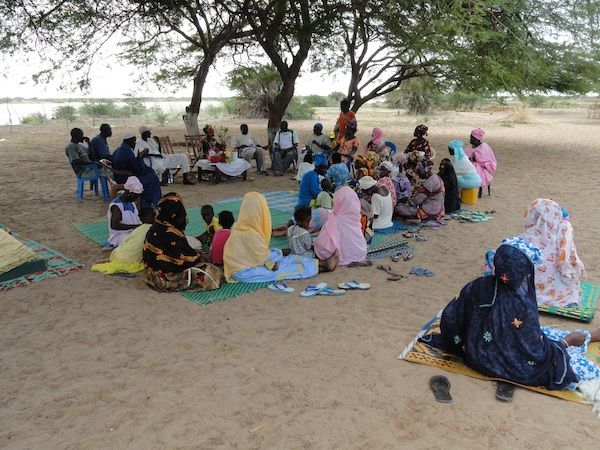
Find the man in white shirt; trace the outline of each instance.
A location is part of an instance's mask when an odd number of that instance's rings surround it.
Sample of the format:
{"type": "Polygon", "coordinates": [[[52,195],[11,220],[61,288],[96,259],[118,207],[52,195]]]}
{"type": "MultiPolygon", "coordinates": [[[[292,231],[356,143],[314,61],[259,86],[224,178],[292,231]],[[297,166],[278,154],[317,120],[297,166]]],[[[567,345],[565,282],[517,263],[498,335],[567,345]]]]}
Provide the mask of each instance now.
{"type": "Polygon", "coordinates": [[[241,124],[240,129],[241,133],[236,135],[232,139],[231,144],[238,153],[239,157],[244,159],[250,163],[252,159],[256,159],[257,165],[257,173],[264,175],[268,175],[264,166],[264,159],[263,148],[254,134],[249,132],[248,124],[241,124]]]}
{"type": "Polygon", "coordinates": [[[273,170],[275,176],[283,176],[283,173],[286,172],[293,161],[296,157],[299,140],[298,136],[295,131],[289,130],[287,121],[282,121],[280,125],[280,129],[276,134],[273,143],[273,170]]]}
{"type": "Polygon", "coordinates": [[[162,180],[161,185],[165,186],[168,184],[164,176],[167,169],[175,169],[180,168],[183,175],[183,184],[190,185],[196,184],[188,177],[190,170],[189,157],[185,154],[162,155],[159,143],[156,139],[151,138],[151,129],[146,126],[142,126],[138,129],[142,139],[137,139],[133,152],[136,157],[141,154],[146,165],[154,170],[158,177],[162,180]]]}

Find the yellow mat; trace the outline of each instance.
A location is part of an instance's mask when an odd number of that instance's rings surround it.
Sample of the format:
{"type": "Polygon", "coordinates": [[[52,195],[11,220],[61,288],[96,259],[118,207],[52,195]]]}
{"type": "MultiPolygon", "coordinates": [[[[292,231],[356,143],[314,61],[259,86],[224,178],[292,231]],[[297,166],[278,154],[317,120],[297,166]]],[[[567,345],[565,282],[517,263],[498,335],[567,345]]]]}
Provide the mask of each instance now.
{"type": "MultiPolygon", "coordinates": [[[[486,376],[466,366],[461,358],[455,355],[444,352],[419,341],[418,338],[440,333],[440,326],[441,312],[428,322],[424,327],[417,337],[402,353],[399,358],[411,362],[436,367],[449,372],[463,375],[484,380],[503,381],[510,382],[499,378],[494,378],[486,376]]],[[[523,388],[559,398],[565,400],[581,403],[589,404],[581,394],[577,391],[565,390],[566,391],[549,390],[545,388],[516,384],[523,388]]],[[[596,342],[588,345],[588,356],[591,360],[600,365],[600,343],[596,342]]]]}

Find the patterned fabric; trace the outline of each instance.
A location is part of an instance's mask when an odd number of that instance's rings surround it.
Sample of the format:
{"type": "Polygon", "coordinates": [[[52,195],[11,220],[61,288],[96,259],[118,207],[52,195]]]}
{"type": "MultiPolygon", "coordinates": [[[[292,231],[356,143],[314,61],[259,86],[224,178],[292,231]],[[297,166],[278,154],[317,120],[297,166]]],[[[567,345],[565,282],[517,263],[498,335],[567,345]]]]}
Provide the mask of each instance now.
{"type": "Polygon", "coordinates": [[[411,153],[415,151],[419,151],[424,153],[426,160],[430,158],[432,153],[430,145],[428,140],[421,136],[419,136],[414,139],[410,141],[404,153],[411,153]]]}
{"type": "Polygon", "coordinates": [[[344,186],[345,186],[347,181],[349,177],[349,173],[347,165],[343,163],[339,163],[337,164],[333,164],[328,170],[326,174],[327,178],[331,179],[331,180],[335,186],[335,189],[338,190],[344,186]]]}
{"type": "MultiPolygon", "coordinates": [[[[567,347],[567,351],[570,357],[570,363],[571,367],[578,377],[580,382],[587,381],[600,378],[600,367],[596,366],[587,356],[591,335],[589,331],[582,329],[573,330],[586,336],[584,344],[580,346],[571,346],[567,347]]],[[[556,341],[560,341],[566,338],[566,337],[573,332],[548,326],[542,326],[541,329],[545,336],[550,339],[556,341]]],[[[574,389],[575,385],[569,388],[574,389]]]]}
{"type": "Polygon", "coordinates": [[[387,188],[391,195],[392,201],[392,206],[394,209],[397,203],[397,195],[394,183],[390,177],[384,177],[379,179],[377,182],[378,185],[384,186],[387,188]]]}
{"type": "Polygon", "coordinates": [[[536,267],[535,279],[538,304],[543,304],[551,306],[559,306],[576,305],[580,303],[579,288],[580,281],[585,275],[585,267],[578,255],[574,240],[574,233],[571,223],[563,217],[563,211],[559,204],[551,200],[539,198],[531,203],[525,215],[524,222],[525,231],[521,234],[521,238],[541,249],[541,262],[536,267]]]}
{"type": "Polygon", "coordinates": [[[541,249],[519,236],[515,237],[507,238],[502,241],[501,245],[509,245],[521,251],[528,257],[532,264],[537,265],[542,262],[542,254],[541,249]]]}
{"type": "Polygon", "coordinates": [[[444,349],[458,355],[464,355],[465,363],[475,370],[489,376],[501,378],[524,385],[543,386],[549,389],[560,389],[571,388],[579,379],[569,364],[569,357],[564,344],[545,337],[540,327],[535,293],[533,264],[523,252],[512,246],[502,244],[496,252],[494,260],[497,275],[480,278],[466,285],[461,292],[459,298],[450,302],[442,312],[441,333],[437,341],[426,342],[435,347],[444,349]]]}
{"type": "Polygon", "coordinates": [[[144,273],[146,284],[159,291],[169,292],[185,290],[192,291],[203,291],[212,290],[220,288],[224,278],[222,269],[212,264],[204,263],[196,267],[192,267],[180,272],[167,273],[159,270],[155,271],[147,267],[144,273]]]}

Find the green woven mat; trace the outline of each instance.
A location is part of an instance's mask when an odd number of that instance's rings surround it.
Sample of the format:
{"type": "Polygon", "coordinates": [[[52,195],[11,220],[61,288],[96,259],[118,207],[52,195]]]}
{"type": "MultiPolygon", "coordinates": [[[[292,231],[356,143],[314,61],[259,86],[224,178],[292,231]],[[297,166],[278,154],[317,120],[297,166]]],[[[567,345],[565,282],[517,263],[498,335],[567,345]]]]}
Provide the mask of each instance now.
{"type": "Polygon", "coordinates": [[[581,303],[579,306],[567,307],[562,307],[539,305],[538,310],[545,313],[573,319],[585,322],[590,322],[595,317],[597,301],[600,294],[600,287],[587,282],[580,282],[581,303]]]}
{"type": "MultiPolygon", "coordinates": [[[[75,224],[75,228],[85,236],[101,245],[107,242],[109,233],[106,219],[100,221],[83,224],[75,224]]],[[[187,209],[189,222],[185,231],[187,236],[196,236],[202,234],[205,230],[205,224],[201,216],[200,208],[195,207],[187,209]]],[[[228,210],[232,212],[237,221],[241,201],[217,202],[213,206],[216,214],[224,210],[228,210]]],[[[272,223],[274,227],[285,224],[290,218],[290,213],[275,209],[271,209],[272,223]]]]}
{"type": "Polygon", "coordinates": [[[263,283],[225,283],[218,289],[210,291],[195,292],[189,291],[180,291],[181,295],[199,305],[207,305],[220,302],[225,301],[244,294],[253,292],[266,287],[271,283],[263,283]]]}
{"type": "Polygon", "coordinates": [[[368,247],[368,254],[378,252],[399,246],[407,245],[408,240],[403,237],[401,233],[395,234],[381,234],[375,233],[373,237],[371,242],[368,247]]]}

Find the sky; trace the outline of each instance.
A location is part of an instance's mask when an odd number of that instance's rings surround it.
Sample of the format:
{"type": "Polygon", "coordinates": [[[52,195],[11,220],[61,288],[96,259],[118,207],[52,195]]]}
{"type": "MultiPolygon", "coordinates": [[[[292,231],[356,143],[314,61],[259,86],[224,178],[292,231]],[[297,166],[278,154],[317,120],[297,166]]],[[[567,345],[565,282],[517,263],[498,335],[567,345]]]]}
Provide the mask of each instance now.
{"type": "MultiPolygon", "coordinates": [[[[91,91],[87,93],[76,90],[60,90],[61,83],[68,82],[68,75],[59,74],[55,80],[46,85],[36,85],[31,78],[36,69],[35,64],[24,64],[18,60],[5,61],[3,76],[0,80],[0,98],[13,97],[62,98],[77,97],[115,98],[122,97],[130,91],[139,97],[162,97],[173,96],[186,98],[191,96],[191,81],[189,87],[174,91],[167,89],[159,89],[136,84],[139,68],[125,65],[107,60],[101,69],[95,67],[91,80],[91,91]]],[[[314,73],[304,70],[296,85],[296,94],[301,96],[314,94],[321,95],[326,95],[334,91],[346,92],[349,78],[346,74],[336,73],[332,75],[320,73],[314,73]]],[[[232,66],[223,69],[213,68],[209,74],[203,97],[228,97],[235,94],[227,88],[224,80],[227,72],[232,66]]]]}

